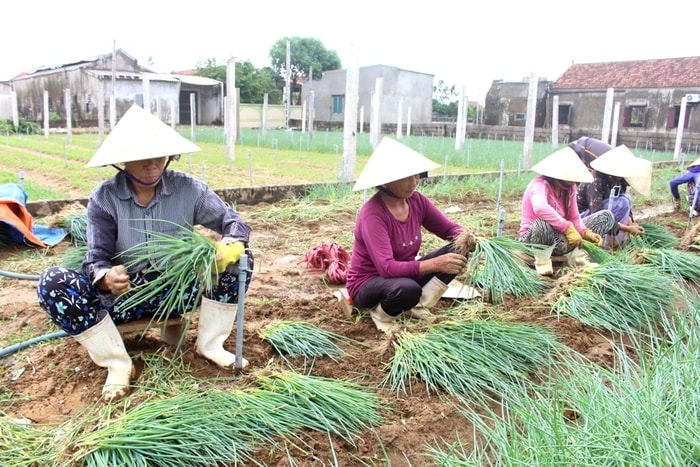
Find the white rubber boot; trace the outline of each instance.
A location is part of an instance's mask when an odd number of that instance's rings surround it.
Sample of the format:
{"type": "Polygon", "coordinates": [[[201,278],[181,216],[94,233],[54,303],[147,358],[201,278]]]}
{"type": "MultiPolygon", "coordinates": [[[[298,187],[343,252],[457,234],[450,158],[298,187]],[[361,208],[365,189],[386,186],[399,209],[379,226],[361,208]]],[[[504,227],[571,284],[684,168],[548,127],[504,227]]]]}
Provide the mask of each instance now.
{"type": "Polygon", "coordinates": [[[381,305],[377,305],[375,309],[370,311],[370,316],[378,330],[379,330],[385,333],[389,332],[394,326],[394,322],[398,320],[401,315],[393,316],[389,315],[382,309],[381,305]]]}
{"type": "Polygon", "coordinates": [[[577,248],[576,248],[569,253],[568,262],[570,266],[578,266],[584,268],[590,268],[598,266],[598,263],[592,262],[586,252],[577,248]]]}
{"type": "MultiPolygon", "coordinates": [[[[236,355],[223,349],[223,344],[231,333],[236,317],[237,305],[215,301],[203,297],[199,313],[198,332],[196,347],[198,353],[213,362],[222,369],[234,372],[236,355]]],[[[247,367],[249,363],[246,359],[242,357],[241,368],[247,367]]]]}
{"type": "Polygon", "coordinates": [[[419,320],[428,321],[432,321],[436,318],[428,309],[423,307],[420,304],[404,312],[412,318],[419,320]]]}
{"type": "Polygon", "coordinates": [[[436,305],[442,296],[448,288],[448,285],[443,282],[436,276],[433,276],[422,288],[422,295],[419,302],[420,306],[424,308],[431,308],[436,305]]]}
{"type": "Polygon", "coordinates": [[[553,264],[551,258],[545,259],[535,259],[535,268],[536,272],[540,275],[553,275],[553,264]]]}
{"type": "Polygon", "coordinates": [[[540,275],[553,275],[553,267],[551,257],[554,247],[554,245],[550,246],[550,247],[540,250],[539,249],[534,251],[535,263],[534,263],[536,272],[540,275]]]}
{"type": "Polygon", "coordinates": [[[85,347],[94,363],[108,369],[108,375],[102,390],[102,396],[105,401],[114,401],[127,395],[130,390],[129,386],[133,368],[133,363],[125,348],[121,335],[108,314],[98,323],[80,334],[73,336],[75,340],[85,347]]]}

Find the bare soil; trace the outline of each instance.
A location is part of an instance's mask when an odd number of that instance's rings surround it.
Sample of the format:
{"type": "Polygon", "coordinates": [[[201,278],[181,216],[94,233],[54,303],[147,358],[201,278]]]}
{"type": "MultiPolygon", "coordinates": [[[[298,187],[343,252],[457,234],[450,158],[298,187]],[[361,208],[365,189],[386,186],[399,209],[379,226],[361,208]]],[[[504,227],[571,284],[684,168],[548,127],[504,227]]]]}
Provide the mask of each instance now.
{"type": "MultiPolygon", "coordinates": [[[[353,445],[333,437],[334,453],[330,448],[327,434],[309,433],[307,439],[312,450],[290,450],[296,466],[331,465],[424,465],[430,462],[424,455],[426,444],[439,445],[457,440],[468,444],[473,437],[472,425],[450,403],[449,397],[427,393],[421,383],[414,384],[411,394],[396,394],[378,385],[386,375],[384,366],[393,356],[393,348],[384,334],[376,330],[368,315],[362,314],[345,317],[332,294],[339,287],[325,283],[322,276],[309,274],[299,262],[302,252],[353,228],[354,218],[345,216],[306,225],[261,226],[251,222],[253,233],[251,244],[260,251],[245,305],[244,355],[250,362],[249,376],[281,363],[279,357],[270,344],[262,340],[256,331],[273,320],[305,320],[320,327],[364,343],[368,347],[347,346],[348,356],[333,359],[320,359],[315,362],[310,374],[332,378],[352,378],[376,386],[386,405],[385,421],[377,430],[381,444],[371,432],[364,433],[353,445]]],[[[84,349],[72,338],[58,338],[17,352],[0,359],[1,384],[17,396],[10,405],[0,408],[11,417],[27,419],[37,424],[60,423],[77,415],[85,406],[98,400],[107,371],[93,363],[84,349]]],[[[508,300],[505,307],[520,321],[551,327],[565,344],[604,366],[614,365],[609,336],[569,319],[553,317],[539,296],[529,300],[508,300]]],[[[9,339],[19,335],[29,338],[55,331],[37,302],[34,281],[0,277],[0,347],[6,346],[9,339]]],[[[216,367],[194,353],[196,326],[187,333],[184,360],[195,377],[205,379],[223,375],[216,367]]],[[[137,334],[125,334],[126,348],[134,354],[161,351],[165,347],[155,330],[149,330],[143,338],[137,334]]],[[[289,461],[284,451],[262,447],[256,459],[265,466],[288,466],[289,461]]],[[[681,236],[685,233],[681,214],[663,213],[645,220],[667,226],[681,236]]],[[[484,207],[478,200],[455,203],[466,212],[476,212],[484,207]]],[[[11,247],[0,251],[2,265],[10,258],[15,258],[22,247],[11,247]]],[[[64,242],[51,250],[50,254],[59,255],[70,243],[64,242]]],[[[511,219],[504,232],[516,232],[517,220],[511,219]]],[[[235,332],[224,344],[231,350],[235,349],[235,332]]],[[[442,299],[437,311],[453,305],[450,300],[442,299]]],[[[256,206],[241,209],[242,215],[256,206]]],[[[349,251],[353,245],[340,245],[349,251]]],[[[421,326],[409,323],[405,326],[421,326]]]]}

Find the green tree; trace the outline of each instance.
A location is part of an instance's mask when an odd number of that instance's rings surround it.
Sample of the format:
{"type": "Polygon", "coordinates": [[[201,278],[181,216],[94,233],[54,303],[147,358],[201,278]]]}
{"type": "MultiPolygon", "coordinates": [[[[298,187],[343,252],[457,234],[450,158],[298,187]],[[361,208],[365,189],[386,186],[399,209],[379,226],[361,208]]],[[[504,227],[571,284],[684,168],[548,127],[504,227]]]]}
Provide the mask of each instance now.
{"type": "MultiPolygon", "coordinates": [[[[459,93],[455,85],[447,85],[443,80],[439,80],[437,85],[433,89],[433,111],[444,117],[455,119],[458,117],[458,113],[459,93]]],[[[467,120],[470,122],[475,122],[477,109],[467,102],[467,120]]]]}
{"type": "Polygon", "coordinates": [[[297,78],[308,79],[309,69],[313,69],[313,77],[319,80],[323,71],[336,70],[342,67],[340,58],[335,50],[327,49],[320,40],[313,38],[291,37],[285,37],[275,42],[272,46],[269,53],[272,69],[283,77],[286,75],[286,62],[287,40],[290,44],[290,68],[291,74],[290,79],[294,82],[297,78]]]}
{"type": "MultiPolygon", "coordinates": [[[[268,67],[262,68],[257,68],[248,60],[235,62],[236,83],[236,87],[240,89],[240,98],[242,103],[252,103],[261,104],[264,99],[264,95],[268,93],[268,101],[271,103],[279,103],[281,98],[281,91],[276,87],[272,69],[268,67]]],[[[218,64],[216,59],[212,58],[207,59],[197,64],[196,72],[198,76],[206,77],[223,82],[225,87],[226,80],[227,66],[218,64]]],[[[229,92],[225,88],[225,93],[229,92]]]]}
{"type": "Polygon", "coordinates": [[[447,118],[457,118],[458,112],[458,107],[459,93],[458,93],[455,85],[447,85],[443,80],[439,80],[437,84],[433,88],[433,111],[447,118]]]}

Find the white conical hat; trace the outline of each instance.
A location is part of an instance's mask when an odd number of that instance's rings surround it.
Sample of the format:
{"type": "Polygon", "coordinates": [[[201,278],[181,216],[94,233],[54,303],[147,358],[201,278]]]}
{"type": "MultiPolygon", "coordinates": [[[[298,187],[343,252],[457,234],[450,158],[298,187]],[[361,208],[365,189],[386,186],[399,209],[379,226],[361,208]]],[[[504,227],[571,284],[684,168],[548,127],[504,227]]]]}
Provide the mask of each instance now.
{"type": "Polygon", "coordinates": [[[643,195],[648,196],[651,192],[651,187],[653,164],[651,161],[637,157],[636,165],[643,168],[643,175],[632,177],[624,177],[628,184],[638,192],[643,195]]]}
{"type": "Polygon", "coordinates": [[[354,191],[375,187],[410,176],[420,174],[436,168],[440,165],[412,149],[388,137],[384,137],[376,147],[356,181],[353,187],[354,191]]]}
{"type": "Polygon", "coordinates": [[[610,175],[620,177],[643,177],[646,173],[647,168],[646,164],[641,163],[642,159],[637,157],[623,144],[612,149],[597,157],[595,160],[591,161],[590,166],[597,171],[610,175]]]}
{"type": "Polygon", "coordinates": [[[593,177],[586,166],[572,148],[565,146],[545,158],[533,166],[531,170],[539,174],[560,180],[579,183],[589,183],[593,181],[593,177]]]}
{"type": "Polygon", "coordinates": [[[688,168],[689,168],[700,165],[700,158],[697,158],[697,159],[690,163],[687,167],[688,168]]]}
{"type": "Polygon", "coordinates": [[[121,118],[85,167],[94,167],[188,153],[196,152],[202,149],[182,136],[168,125],[135,103],[121,118]]]}

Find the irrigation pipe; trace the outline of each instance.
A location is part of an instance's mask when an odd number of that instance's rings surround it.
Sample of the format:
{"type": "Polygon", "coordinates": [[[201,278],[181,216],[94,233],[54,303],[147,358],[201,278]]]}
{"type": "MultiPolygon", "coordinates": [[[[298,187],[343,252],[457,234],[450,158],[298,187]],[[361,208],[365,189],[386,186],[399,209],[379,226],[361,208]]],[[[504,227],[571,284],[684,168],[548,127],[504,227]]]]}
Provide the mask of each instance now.
{"type": "Polygon", "coordinates": [[[244,301],[246,292],[245,287],[249,265],[248,264],[248,255],[244,253],[240,256],[239,265],[238,292],[237,322],[236,343],[235,367],[239,372],[242,368],[242,351],[244,322],[244,301]]]}
{"type": "Polygon", "coordinates": [[[39,280],[40,275],[33,275],[14,273],[9,271],[1,270],[0,271],[0,276],[5,276],[10,278],[26,280],[39,280]]]}
{"type": "Polygon", "coordinates": [[[12,345],[3,349],[0,349],[0,358],[4,357],[15,352],[23,349],[32,345],[51,339],[68,336],[68,335],[64,330],[59,331],[36,337],[20,343],[12,345]]]}
{"type": "MultiPolygon", "coordinates": [[[[68,334],[62,330],[33,338],[23,342],[9,346],[0,350],[0,358],[1,358],[13,353],[40,342],[51,339],[68,336],[68,334]]],[[[15,273],[8,271],[0,270],[0,276],[5,276],[10,278],[26,280],[38,280],[40,275],[32,275],[15,273]]]]}

